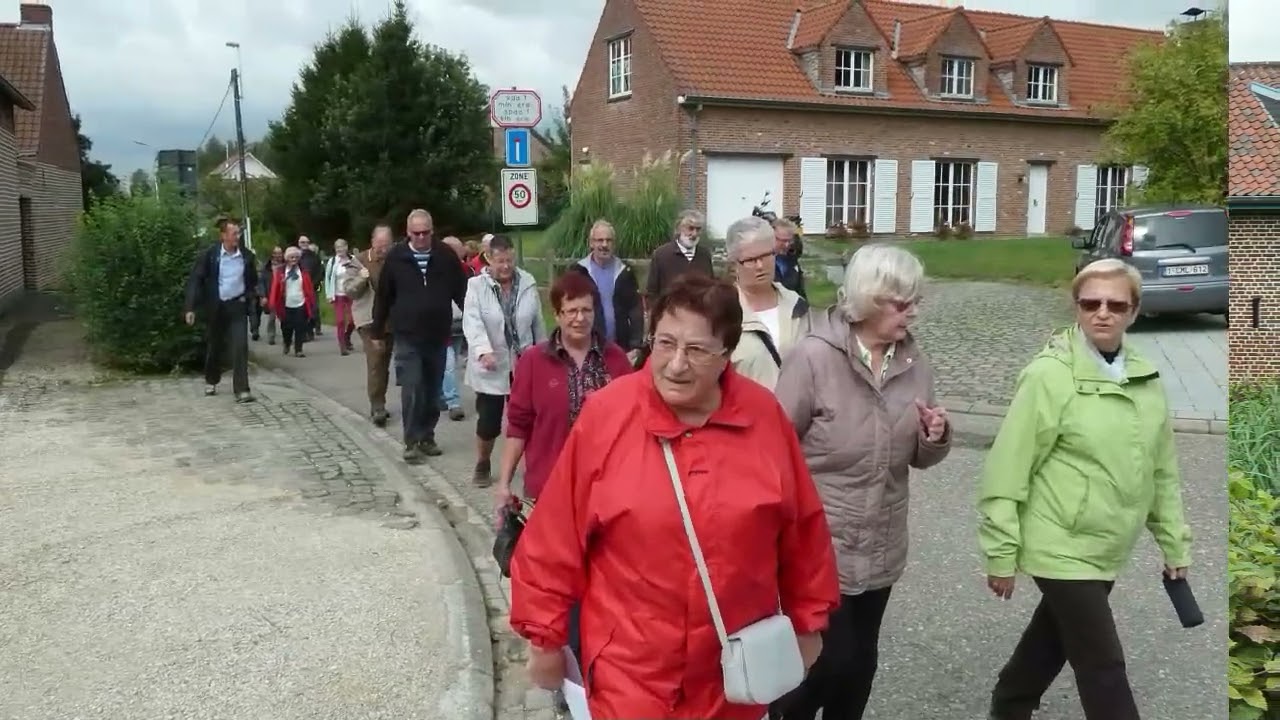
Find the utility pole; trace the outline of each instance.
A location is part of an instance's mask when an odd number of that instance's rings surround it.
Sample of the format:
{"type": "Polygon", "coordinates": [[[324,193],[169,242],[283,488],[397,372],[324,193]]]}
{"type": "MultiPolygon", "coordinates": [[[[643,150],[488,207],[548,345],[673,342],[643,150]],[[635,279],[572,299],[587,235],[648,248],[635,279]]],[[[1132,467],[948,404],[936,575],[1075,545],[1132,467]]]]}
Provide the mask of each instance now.
{"type": "Polygon", "coordinates": [[[238,168],[243,221],[247,248],[252,250],[252,235],[248,205],[247,176],[245,154],[245,144],[242,121],[240,79],[238,69],[234,68],[231,71],[231,80],[233,87],[234,111],[235,124],[238,153],[238,168]]]}

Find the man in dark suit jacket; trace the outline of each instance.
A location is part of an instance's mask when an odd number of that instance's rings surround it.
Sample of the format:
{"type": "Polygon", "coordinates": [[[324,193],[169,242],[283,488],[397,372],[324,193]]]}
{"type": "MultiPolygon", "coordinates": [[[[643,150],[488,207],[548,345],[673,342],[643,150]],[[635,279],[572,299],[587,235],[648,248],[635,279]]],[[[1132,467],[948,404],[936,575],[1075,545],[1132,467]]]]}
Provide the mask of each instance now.
{"type": "Polygon", "coordinates": [[[233,390],[237,402],[245,403],[254,401],[248,382],[248,324],[250,311],[258,301],[258,270],[253,252],[240,246],[240,225],[236,221],[224,218],[218,221],[219,242],[199,253],[187,280],[184,315],[187,325],[194,325],[198,309],[202,312],[206,321],[205,396],[215,395],[221,379],[224,355],[230,353],[233,377],[233,390]]]}
{"type": "Polygon", "coordinates": [[[652,306],[667,286],[678,277],[689,272],[697,273],[710,277],[715,275],[711,251],[700,240],[704,227],[704,216],[696,210],[686,210],[681,213],[676,225],[675,239],[656,248],[651,257],[645,297],[646,309],[652,306]]]}

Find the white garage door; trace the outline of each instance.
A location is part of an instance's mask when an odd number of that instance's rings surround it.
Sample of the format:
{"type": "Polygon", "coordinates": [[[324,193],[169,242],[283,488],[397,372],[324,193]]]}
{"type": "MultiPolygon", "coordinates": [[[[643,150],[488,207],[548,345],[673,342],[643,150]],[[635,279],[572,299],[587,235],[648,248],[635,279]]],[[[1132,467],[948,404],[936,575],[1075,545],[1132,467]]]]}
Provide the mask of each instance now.
{"type": "Polygon", "coordinates": [[[727,228],[732,222],[750,215],[753,207],[761,200],[767,190],[770,195],[769,209],[783,216],[784,163],[781,157],[737,156],[710,156],[707,161],[707,177],[706,181],[708,234],[713,237],[722,238],[727,228]]]}

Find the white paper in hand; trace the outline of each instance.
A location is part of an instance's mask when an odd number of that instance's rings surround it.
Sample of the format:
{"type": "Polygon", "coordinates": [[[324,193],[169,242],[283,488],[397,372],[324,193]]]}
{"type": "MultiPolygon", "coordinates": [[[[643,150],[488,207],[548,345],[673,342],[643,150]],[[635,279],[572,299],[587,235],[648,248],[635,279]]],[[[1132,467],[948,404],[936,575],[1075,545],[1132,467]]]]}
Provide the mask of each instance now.
{"type": "Polygon", "coordinates": [[[565,659],[565,678],[562,684],[562,692],[573,720],[592,720],[588,708],[584,683],[579,666],[571,651],[567,647],[562,649],[565,659]]]}

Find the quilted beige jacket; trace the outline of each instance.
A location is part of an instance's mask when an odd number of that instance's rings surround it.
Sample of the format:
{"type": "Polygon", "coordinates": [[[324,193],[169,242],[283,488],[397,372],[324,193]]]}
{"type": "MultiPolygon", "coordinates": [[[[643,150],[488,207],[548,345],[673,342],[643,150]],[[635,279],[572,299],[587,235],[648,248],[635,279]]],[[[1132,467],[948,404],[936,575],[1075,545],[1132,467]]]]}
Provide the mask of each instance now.
{"type": "Polygon", "coordinates": [[[903,574],[908,550],[909,468],[927,468],[943,460],[950,450],[951,430],[949,426],[939,444],[928,442],[922,433],[915,399],[933,404],[935,378],[928,362],[909,335],[897,347],[882,385],[877,384],[856,351],[856,341],[840,309],[812,313],[812,331],[795,345],[785,361],[774,393],[792,420],[823,501],[836,550],[842,595],[852,595],[893,585],[903,574]]]}

